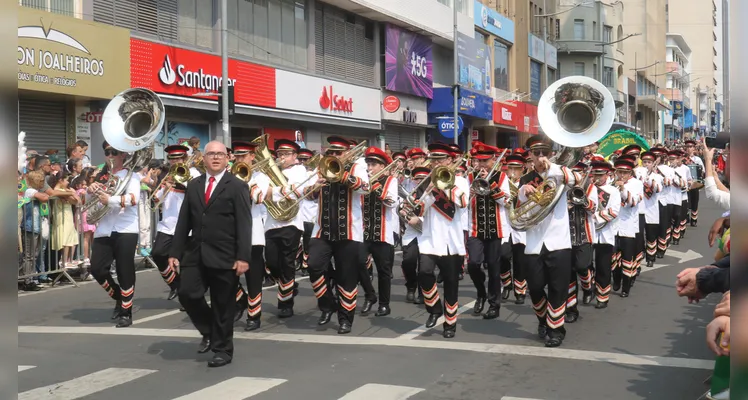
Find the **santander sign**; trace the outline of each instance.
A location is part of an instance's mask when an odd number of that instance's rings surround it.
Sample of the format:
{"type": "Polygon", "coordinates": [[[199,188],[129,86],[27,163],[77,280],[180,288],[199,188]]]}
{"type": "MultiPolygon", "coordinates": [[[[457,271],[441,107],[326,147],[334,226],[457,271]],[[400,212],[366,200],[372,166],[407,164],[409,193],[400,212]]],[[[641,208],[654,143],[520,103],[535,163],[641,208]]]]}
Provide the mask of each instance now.
{"type": "Polygon", "coordinates": [[[353,100],[352,98],[334,94],[333,85],[323,86],[322,90],[322,94],[319,99],[319,104],[321,108],[326,110],[343,112],[348,113],[353,113],[353,100]]]}
{"type": "MultiPolygon", "coordinates": [[[[191,72],[185,65],[181,64],[177,65],[175,70],[168,54],[165,56],[163,65],[158,74],[159,79],[163,84],[168,86],[175,83],[179,86],[209,91],[213,92],[221,89],[222,77],[207,73],[201,68],[191,72]]],[[[236,86],[236,79],[229,78],[228,82],[229,86],[236,86]]]]}

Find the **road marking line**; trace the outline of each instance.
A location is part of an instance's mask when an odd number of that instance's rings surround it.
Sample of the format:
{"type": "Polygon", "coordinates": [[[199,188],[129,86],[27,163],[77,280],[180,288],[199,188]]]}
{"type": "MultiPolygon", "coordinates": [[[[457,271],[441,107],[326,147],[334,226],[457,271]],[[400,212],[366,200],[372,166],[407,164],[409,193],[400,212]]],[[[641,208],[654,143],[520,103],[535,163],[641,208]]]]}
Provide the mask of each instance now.
{"type": "Polygon", "coordinates": [[[658,269],[671,266],[671,264],[656,264],[652,267],[647,267],[645,266],[641,268],[641,273],[653,271],[658,269]]]}
{"type": "MultiPolygon", "coordinates": [[[[45,293],[55,292],[61,290],[71,288],[76,286],[70,284],[68,285],[57,285],[53,287],[45,288],[43,290],[34,292],[19,292],[18,295],[19,298],[33,295],[37,295],[45,293]]],[[[89,281],[80,281],[76,283],[81,287],[86,285],[95,283],[98,284],[96,280],[89,281]]],[[[152,269],[145,269],[137,271],[136,270],[136,274],[147,272],[158,271],[158,270],[154,268],[152,269]]]]}
{"type": "MultiPolygon", "coordinates": [[[[713,370],[714,360],[707,360],[660,356],[641,355],[574,349],[542,347],[542,343],[535,346],[509,344],[477,343],[437,340],[406,340],[394,338],[382,338],[330,335],[302,334],[283,334],[252,332],[234,332],[234,338],[241,340],[259,340],[292,343],[303,343],[333,345],[398,347],[425,349],[436,349],[550,358],[642,366],[655,366],[679,368],[713,370]]],[[[18,332],[32,334],[82,334],[123,336],[197,339],[201,338],[199,332],[191,329],[164,329],[132,328],[120,329],[112,327],[19,326],[18,332]]]]}
{"type": "Polygon", "coordinates": [[[31,369],[35,368],[37,366],[31,366],[19,365],[18,368],[18,372],[20,372],[31,369]]]}
{"type": "Polygon", "coordinates": [[[145,369],[109,368],[104,370],[67,381],[54,384],[30,390],[19,394],[18,399],[21,400],[51,399],[58,400],[69,400],[78,399],[134,380],[158,371],[145,369]]]}
{"type": "Polygon", "coordinates": [[[509,396],[505,396],[500,399],[502,400],[541,400],[543,399],[525,398],[515,397],[509,396]]]}
{"type": "Polygon", "coordinates": [[[264,392],[273,388],[286,382],[288,380],[282,379],[263,378],[247,377],[236,377],[221,382],[217,384],[189,394],[173,399],[176,400],[200,400],[211,399],[232,400],[243,400],[264,392]]]}
{"type": "Polygon", "coordinates": [[[373,399],[384,400],[405,400],[425,390],[421,388],[380,384],[366,384],[342,396],[339,400],[369,400],[373,399]]]}
{"type": "MultiPolygon", "coordinates": [[[[426,328],[425,324],[397,337],[397,339],[404,340],[411,340],[416,338],[432,329],[435,329],[443,324],[445,319],[442,315],[437,321],[436,325],[432,328],[426,328]]],[[[462,314],[467,311],[472,309],[476,301],[473,301],[469,303],[464,305],[458,309],[457,314],[458,315],[462,314]]]]}
{"type": "MultiPolygon", "coordinates": [[[[178,309],[166,312],[147,317],[141,319],[137,319],[133,320],[133,325],[136,325],[145,323],[160,319],[174,315],[184,313],[178,309]]],[[[273,289],[277,287],[277,283],[275,285],[262,288],[263,291],[273,289]]],[[[303,277],[300,277],[296,279],[297,282],[307,280],[310,278],[307,276],[303,277]]],[[[207,304],[210,304],[209,300],[207,304]]]]}

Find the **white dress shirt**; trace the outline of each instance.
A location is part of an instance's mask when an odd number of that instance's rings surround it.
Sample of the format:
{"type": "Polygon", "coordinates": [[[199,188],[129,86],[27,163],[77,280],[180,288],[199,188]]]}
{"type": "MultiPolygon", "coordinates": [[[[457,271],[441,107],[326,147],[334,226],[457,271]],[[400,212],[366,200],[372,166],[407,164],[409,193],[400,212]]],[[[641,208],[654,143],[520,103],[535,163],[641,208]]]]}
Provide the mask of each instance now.
{"type": "MultiPolygon", "coordinates": [[[[308,198],[303,200],[300,205],[301,209],[300,212],[302,216],[304,222],[310,222],[315,223],[318,212],[318,203],[316,200],[312,200],[308,198]]],[[[318,171],[316,168],[315,170],[307,172],[307,177],[313,176],[317,175],[318,171]]],[[[312,186],[315,182],[316,184],[316,179],[313,178],[309,181],[312,186]]]]}
{"type": "Polygon", "coordinates": [[[596,243],[601,244],[606,244],[615,246],[616,236],[618,233],[618,217],[621,207],[621,196],[619,190],[615,187],[609,184],[605,184],[597,187],[599,194],[607,193],[608,197],[607,205],[603,206],[601,202],[595,217],[598,224],[608,221],[602,229],[596,231],[596,243]]]}
{"type": "MultiPolygon", "coordinates": [[[[691,169],[685,165],[681,165],[675,169],[679,176],[681,181],[686,181],[680,184],[690,188],[690,184],[694,181],[691,173],[691,169]]],[[[688,191],[684,191],[680,188],[681,201],[688,201],[688,191]]]]}
{"type": "Polygon", "coordinates": [[[250,190],[251,209],[252,221],[252,246],[265,246],[265,224],[267,216],[267,211],[263,202],[265,198],[265,191],[261,188],[267,188],[270,184],[270,179],[263,173],[254,170],[248,183],[250,190]]]}
{"type": "Polygon", "coordinates": [[[634,238],[636,233],[640,232],[638,206],[643,196],[642,187],[642,183],[638,179],[630,178],[624,185],[621,191],[621,207],[618,219],[618,235],[622,237],[634,238]]]}
{"type": "Polygon", "coordinates": [[[457,255],[466,255],[465,240],[463,229],[463,223],[458,212],[460,208],[467,208],[468,194],[464,189],[469,186],[465,177],[457,176],[455,180],[455,186],[444,194],[453,202],[456,209],[454,217],[450,220],[433,206],[436,200],[432,193],[425,193],[422,199],[423,232],[419,239],[419,253],[438,256],[457,255]]]}
{"type": "MultiPolygon", "coordinates": [[[[643,183],[645,180],[647,176],[648,171],[646,167],[636,167],[634,170],[634,176],[643,183]]],[[[639,214],[646,214],[645,203],[646,202],[642,201],[639,203],[639,207],[638,210],[639,214]]],[[[642,192],[643,190],[643,185],[642,187],[642,192]]]]}
{"type": "Polygon", "coordinates": [[[680,189],[677,183],[675,172],[673,168],[667,165],[659,165],[657,168],[663,177],[663,189],[659,197],[659,203],[665,205],[676,204],[680,205],[682,203],[680,195],[680,189]]]}
{"type": "Polygon", "coordinates": [[[205,185],[204,190],[204,194],[207,193],[208,188],[210,185],[210,178],[214,176],[215,180],[212,185],[210,193],[210,197],[212,197],[212,193],[213,193],[218,183],[219,183],[226,172],[224,168],[220,173],[216,175],[212,175],[208,172],[206,172],[205,185]]]}
{"type": "MultiPolygon", "coordinates": [[[[141,177],[139,173],[133,173],[122,196],[110,196],[108,203],[110,208],[107,214],[100,220],[94,233],[94,238],[105,237],[110,237],[113,232],[124,233],[139,233],[138,203],[140,200],[140,185],[141,177]],[[124,196],[124,208],[120,207],[124,196]]],[[[123,169],[113,174],[123,180],[127,174],[127,170],[123,169]]]]}
{"type": "MultiPolygon", "coordinates": [[[[561,198],[556,204],[552,212],[543,220],[535,226],[526,231],[526,241],[525,254],[534,255],[539,255],[544,245],[549,252],[558,250],[571,249],[570,226],[568,208],[566,200],[569,188],[575,184],[578,176],[567,168],[553,163],[552,162],[545,179],[551,179],[555,181],[557,185],[557,190],[563,190],[561,198]]],[[[527,201],[528,199],[524,191],[520,187],[518,197],[518,206],[527,201]]]]}
{"type": "Polygon", "coordinates": [[[655,172],[644,178],[644,182],[651,187],[652,193],[651,197],[647,198],[643,193],[643,201],[639,204],[642,204],[645,211],[645,218],[646,224],[659,224],[660,213],[659,212],[659,196],[663,189],[663,182],[664,178],[659,174],[655,172]]]}

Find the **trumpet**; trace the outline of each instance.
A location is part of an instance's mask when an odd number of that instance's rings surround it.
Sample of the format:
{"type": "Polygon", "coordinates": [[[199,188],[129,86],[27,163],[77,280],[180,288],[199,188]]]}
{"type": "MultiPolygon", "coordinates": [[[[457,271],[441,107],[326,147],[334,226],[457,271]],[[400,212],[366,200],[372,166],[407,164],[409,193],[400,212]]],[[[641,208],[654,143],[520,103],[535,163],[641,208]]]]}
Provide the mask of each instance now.
{"type": "Polygon", "coordinates": [[[585,184],[588,178],[592,168],[591,166],[586,169],[585,174],[582,179],[580,184],[576,185],[570,190],[568,195],[571,203],[574,205],[588,206],[589,200],[586,195],[588,187],[589,186],[585,184]]]}
{"type": "Polygon", "coordinates": [[[481,196],[486,196],[491,193],[490,182],[494,175],[498,172],[501,165],[501,161],[506,153],[508,149],[505,149],[500,156],[496,161],[492,168],[488,173],[485,178],[475,178],[471,185],[471,192],[476,195],[481,196]]]}
{"type": "Polygon", "coordinates": [[[455,184],[456,170],[465,163],[468,159],[465,156],[458,161],[449,166],[441,166],[434,168],[431,172],[430,177],[431,185],[436,188],[445,191],[450,190],[455,184]]]}
{"type": "Polygon", "coordinates": [[[167,175],[149,197],[146,204],[152,211],[159,209],[163,203],[159,197],[157,195],[163,188],[164,196],[168,193],[175,183],[186,185],[191,179],[191,174],[187,162],[183,163],[176,163],[171,166],[167,175]],[[168,182],[167,178],[172,178],[168,182]]]}

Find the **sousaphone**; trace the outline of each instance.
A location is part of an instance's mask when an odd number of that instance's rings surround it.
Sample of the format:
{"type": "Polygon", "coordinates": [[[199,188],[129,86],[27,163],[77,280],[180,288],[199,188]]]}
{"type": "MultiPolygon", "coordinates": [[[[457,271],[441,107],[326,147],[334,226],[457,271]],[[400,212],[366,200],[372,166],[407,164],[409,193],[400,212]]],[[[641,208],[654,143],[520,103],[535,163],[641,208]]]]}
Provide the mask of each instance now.
{"type": "MultiPolygon", "coordinates": [[[[599,140],[607,134],[613,124],[615,116],[615,106],[612,94],[606,87],[596,80],[585,76],[572,76],[556,81],[544,91],[538,105],[538,117],[541,130],[554,142],[562,146],[555,156],[549,161],[570,168],[582,158],[581,148],[599,140]]],[[[562,184],[551,179],[547,179],[536,189],[536,193],[518,207],[511,202],[509,206],[509,220],[514,229],[525,231],[536,225],[552,212],[564,192],[562,184]]]]}

